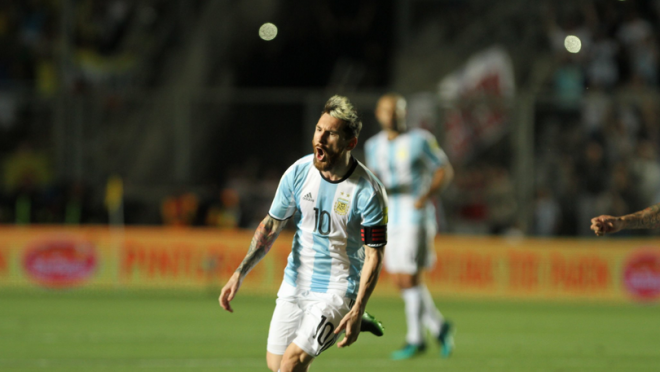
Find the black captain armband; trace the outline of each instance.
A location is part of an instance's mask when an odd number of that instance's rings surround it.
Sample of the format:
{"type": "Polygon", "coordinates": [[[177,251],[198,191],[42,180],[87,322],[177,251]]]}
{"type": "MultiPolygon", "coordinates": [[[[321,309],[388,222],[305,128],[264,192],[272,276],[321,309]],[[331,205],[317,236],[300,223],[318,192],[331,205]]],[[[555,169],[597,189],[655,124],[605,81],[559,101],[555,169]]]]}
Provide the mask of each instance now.
{"type": "Polygon", "coordinates": [[[387,243],[387,225],[383,225],[379,226],[375,226],[369,227],[362,226],[361,231],[362,240],[364,244],[370,247],[375,248],[384,247],[387,243]]]}

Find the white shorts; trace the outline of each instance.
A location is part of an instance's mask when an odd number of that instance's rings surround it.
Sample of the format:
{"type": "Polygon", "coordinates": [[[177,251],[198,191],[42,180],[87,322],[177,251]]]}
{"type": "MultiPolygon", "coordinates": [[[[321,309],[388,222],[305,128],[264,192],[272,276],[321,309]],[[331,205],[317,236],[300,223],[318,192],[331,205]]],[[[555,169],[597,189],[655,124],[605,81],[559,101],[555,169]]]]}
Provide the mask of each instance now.
{"type": "Polygon", "coordinates": [[[434,248],[434,241],[436,233],[435,225],[429,223],[418,226],[411,225],[407,226],[402,226],[388,225],[388,242],[385,250],[384,265],[386,270],[391,273],[415,274],[424,269],[431,269],[434,265],[436,260],[436,256],[434,248]]]}
{"type": "Polygon", "coordinates": [[[308,291],[297,291],[295,287],[283,282],[280,288],[268,335],[267,352],[278,355],[283,355],[287,347],[293,342],[309,355],[315,357],[333,345],[341,334],[335,335],[334,331],[344,317],[350,310],[355,300],[334,294],[312,292],[308,291]]]}

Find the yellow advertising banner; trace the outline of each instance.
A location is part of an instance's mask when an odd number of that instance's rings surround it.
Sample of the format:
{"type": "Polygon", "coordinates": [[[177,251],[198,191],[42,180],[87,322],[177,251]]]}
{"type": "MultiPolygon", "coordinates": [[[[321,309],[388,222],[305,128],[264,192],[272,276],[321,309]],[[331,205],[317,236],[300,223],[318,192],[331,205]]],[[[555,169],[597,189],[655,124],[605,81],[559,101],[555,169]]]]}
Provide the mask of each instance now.
{"type": "MultiPolygon", "coordinates": [[[[69,228],[61,227],[27,228],[0,227],[0,288],[40,287],[55,288],[201,288],[222,286],[243,259],[252,238],[252,231],[223,231],[212,229],[186,229],[140,228],[110,229],[106,227],[69,228]]],[[[426,276],[426,281],[433,294],[457,297],[592,301],[597,300],[622,302],[635,301],[655,301],[660,299],[660,242],[656,239],[515,239],[461,236],[438,236],[436,240],[437,264],[426,276]]],[[[253,292],[274,294],[280,284],[293,237],[290,233],[283,233],[270,252],[249,275],[241,288],[253,292]]],[[[399,296],[384,270],[375,295],[399,296]]]]}
{"type": "Polygon", "coordinates": [[[427,281],[435,293],[481,297],[627,301],[631,300],[650,301],[660,298],[660,242],[656,240],[592,239],[518,239],[463,237],[442,237],[435,240],[438,259],[435,269],[429,272],[427,281]]]}

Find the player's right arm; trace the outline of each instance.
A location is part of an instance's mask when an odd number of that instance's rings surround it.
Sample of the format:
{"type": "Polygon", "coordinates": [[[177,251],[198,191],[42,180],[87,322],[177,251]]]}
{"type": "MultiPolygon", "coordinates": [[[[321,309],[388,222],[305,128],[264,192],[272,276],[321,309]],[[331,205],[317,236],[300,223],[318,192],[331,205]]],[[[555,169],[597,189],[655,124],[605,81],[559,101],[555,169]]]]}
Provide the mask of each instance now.
{"type": "Polygon", "coordinates": [[[219,299],[220,306],[229,312],[233,312],[230,303],[233,299],[238,291],[245,277],[250,271],[268,252],[286,224],[286,220],[279,220],[267,215],[257,228],[251,242],[250,246],[246,255],[242,262],[222,290],[219,299]]]}
{"type": "Polygon", "coordinates": [[[596,217],[591,220],[591,228],[597,236],[602,236],[606,234],[613,233],[626,229],[655,229],[660,228],[660,203],[658,203],[640,211],[619,217],[604,215],[596,217]]]}
{"type": "Polygon", "coordinates": [[[294,197],[294,183],[296,172],[296,163],[289,168],[282,177],[275,196],[268,214],[257,228],[254,235],[247,254],[242,262],[222,290],[219,299],[220,306],[229,312],[233,312],[229,302],[235,297],[245,277],[249,272],[268,252],[284,227],[288,219],[295,213],[296,205],[294,197]]]}

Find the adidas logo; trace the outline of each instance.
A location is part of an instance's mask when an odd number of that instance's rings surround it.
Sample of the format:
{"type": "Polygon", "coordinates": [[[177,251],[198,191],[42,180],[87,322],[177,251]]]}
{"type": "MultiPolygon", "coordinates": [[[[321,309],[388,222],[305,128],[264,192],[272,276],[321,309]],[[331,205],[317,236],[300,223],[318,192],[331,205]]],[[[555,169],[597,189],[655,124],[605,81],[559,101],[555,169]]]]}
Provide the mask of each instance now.
{"type": "Polygon", "coordinates": [[[314,200],[312,196],[311,192],[308,193],[301,199],[307,201],[314,202],[314,200]]]}

